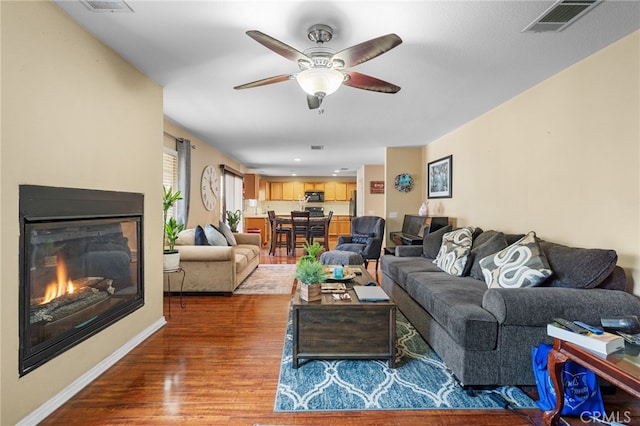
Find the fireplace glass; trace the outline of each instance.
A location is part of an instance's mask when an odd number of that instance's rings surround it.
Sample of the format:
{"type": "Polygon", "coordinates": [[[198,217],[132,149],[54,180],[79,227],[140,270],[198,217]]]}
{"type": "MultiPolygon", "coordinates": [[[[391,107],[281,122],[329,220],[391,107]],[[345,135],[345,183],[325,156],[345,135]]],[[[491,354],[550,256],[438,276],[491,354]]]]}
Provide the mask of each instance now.
{"type": "Polygon", "coordinates": [[[20,373],[24,374],[111,324],[139,307],[143,305],[141,249],[142,216],[134,214],[89,216],[82,214],[76,218],[23,218],[23,232],[21,238],[23,249],[22,268],[20,345],[22,351],[20,373]]]}

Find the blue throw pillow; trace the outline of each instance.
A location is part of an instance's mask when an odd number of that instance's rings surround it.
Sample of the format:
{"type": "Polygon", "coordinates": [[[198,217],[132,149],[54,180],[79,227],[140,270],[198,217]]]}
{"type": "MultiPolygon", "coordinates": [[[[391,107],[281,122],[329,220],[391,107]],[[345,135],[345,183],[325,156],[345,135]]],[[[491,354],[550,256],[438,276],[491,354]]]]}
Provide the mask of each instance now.
{"type": "Polygon", "coordinates": [[[195,228],[195,245],[209,245],[206,235],[203,228],[199,225],[195,228]]]}
{"type": "Polygon", "coordinates": [[[352,237],[352,243],[361,244],[367,245],[374,234],[353,234],[352,237]]]}

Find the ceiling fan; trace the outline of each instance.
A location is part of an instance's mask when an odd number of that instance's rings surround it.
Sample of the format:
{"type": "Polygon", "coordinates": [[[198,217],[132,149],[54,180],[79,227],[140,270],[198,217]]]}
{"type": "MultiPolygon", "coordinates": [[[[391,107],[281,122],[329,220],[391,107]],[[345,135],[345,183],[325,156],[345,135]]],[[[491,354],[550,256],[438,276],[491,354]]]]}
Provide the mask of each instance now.
{"type": "Polygon", "coordinates": [[[310,109],[316,109],[320,107],[324,98],[333,93],[343,84],[355,88],[384,93],[395,93],[399,91],[400,87],[391,83],[360,73],[346,69],[370,60],[392,49],[402,43],[401,38],[395,34],[389,34],[372,39],[337,52],[323,45],[333,38],[333,30],[329,25],[317,24],[308,29],[308,38],[316,43],[316,47],[309,48],[302,52],[257,30],[246,31],[246,34],[261,44],[287,59],[297,62],[300,71],[292,74],[281,74],[234,87],[234,89],[245,89],[277,83],[295,79],[303,90],[307,93],[307,102],[310,109]]]}

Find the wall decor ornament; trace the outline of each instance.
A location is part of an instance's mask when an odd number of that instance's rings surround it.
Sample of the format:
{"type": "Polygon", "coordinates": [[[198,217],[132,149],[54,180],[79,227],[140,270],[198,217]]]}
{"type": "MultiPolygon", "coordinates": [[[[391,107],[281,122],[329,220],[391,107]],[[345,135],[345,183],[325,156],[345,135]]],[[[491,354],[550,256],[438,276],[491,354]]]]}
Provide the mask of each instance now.
{"type": "Polygon", "coordinates": [[[206,209],[210,211],[214,208],[218,201],[218,194],[219,190],[218,187],[219,183],[217,174],[213,166],[207,165],[203,171],[201,179],[201,195],[202,201],[206,209]]]}
{"type": "Polygon", "coordinates": [[[428,169],[427,173],[428,177],[428,198],[452,198],[452,155],[450,155],[428,163],[428,169]]]}
{"type": "Polygon", "coordinates": [[[397,190],[405,193],[411,191],[413,187],[413,178],[409,174],[405,173],[401,173],[395,177],[395,183],[394,185],[397,190]]]}

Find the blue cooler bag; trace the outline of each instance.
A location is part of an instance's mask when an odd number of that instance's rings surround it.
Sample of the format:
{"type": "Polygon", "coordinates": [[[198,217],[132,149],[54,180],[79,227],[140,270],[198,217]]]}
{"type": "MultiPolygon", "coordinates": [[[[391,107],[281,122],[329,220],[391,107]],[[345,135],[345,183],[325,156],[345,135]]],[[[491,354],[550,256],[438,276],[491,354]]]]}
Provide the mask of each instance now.
{"type": "MultiPolygon", "coordinates": [[[[595,373],[572,361],[567,361],[561,374],[564,385],[564,406],[560,414],[570,416],[579,416],[583,413],[596,416],[604,414],[604,406],[600,390],[595,373]]],[[[538,393],[540,398],[536,403],[540,409],[545,411],[554,409],[556,404],[555,390],[548,369],[548,355],[552,348],[551,345],[542,343],[538,346],[533,348],[532,353],[533,367],[538,393]]]]}

